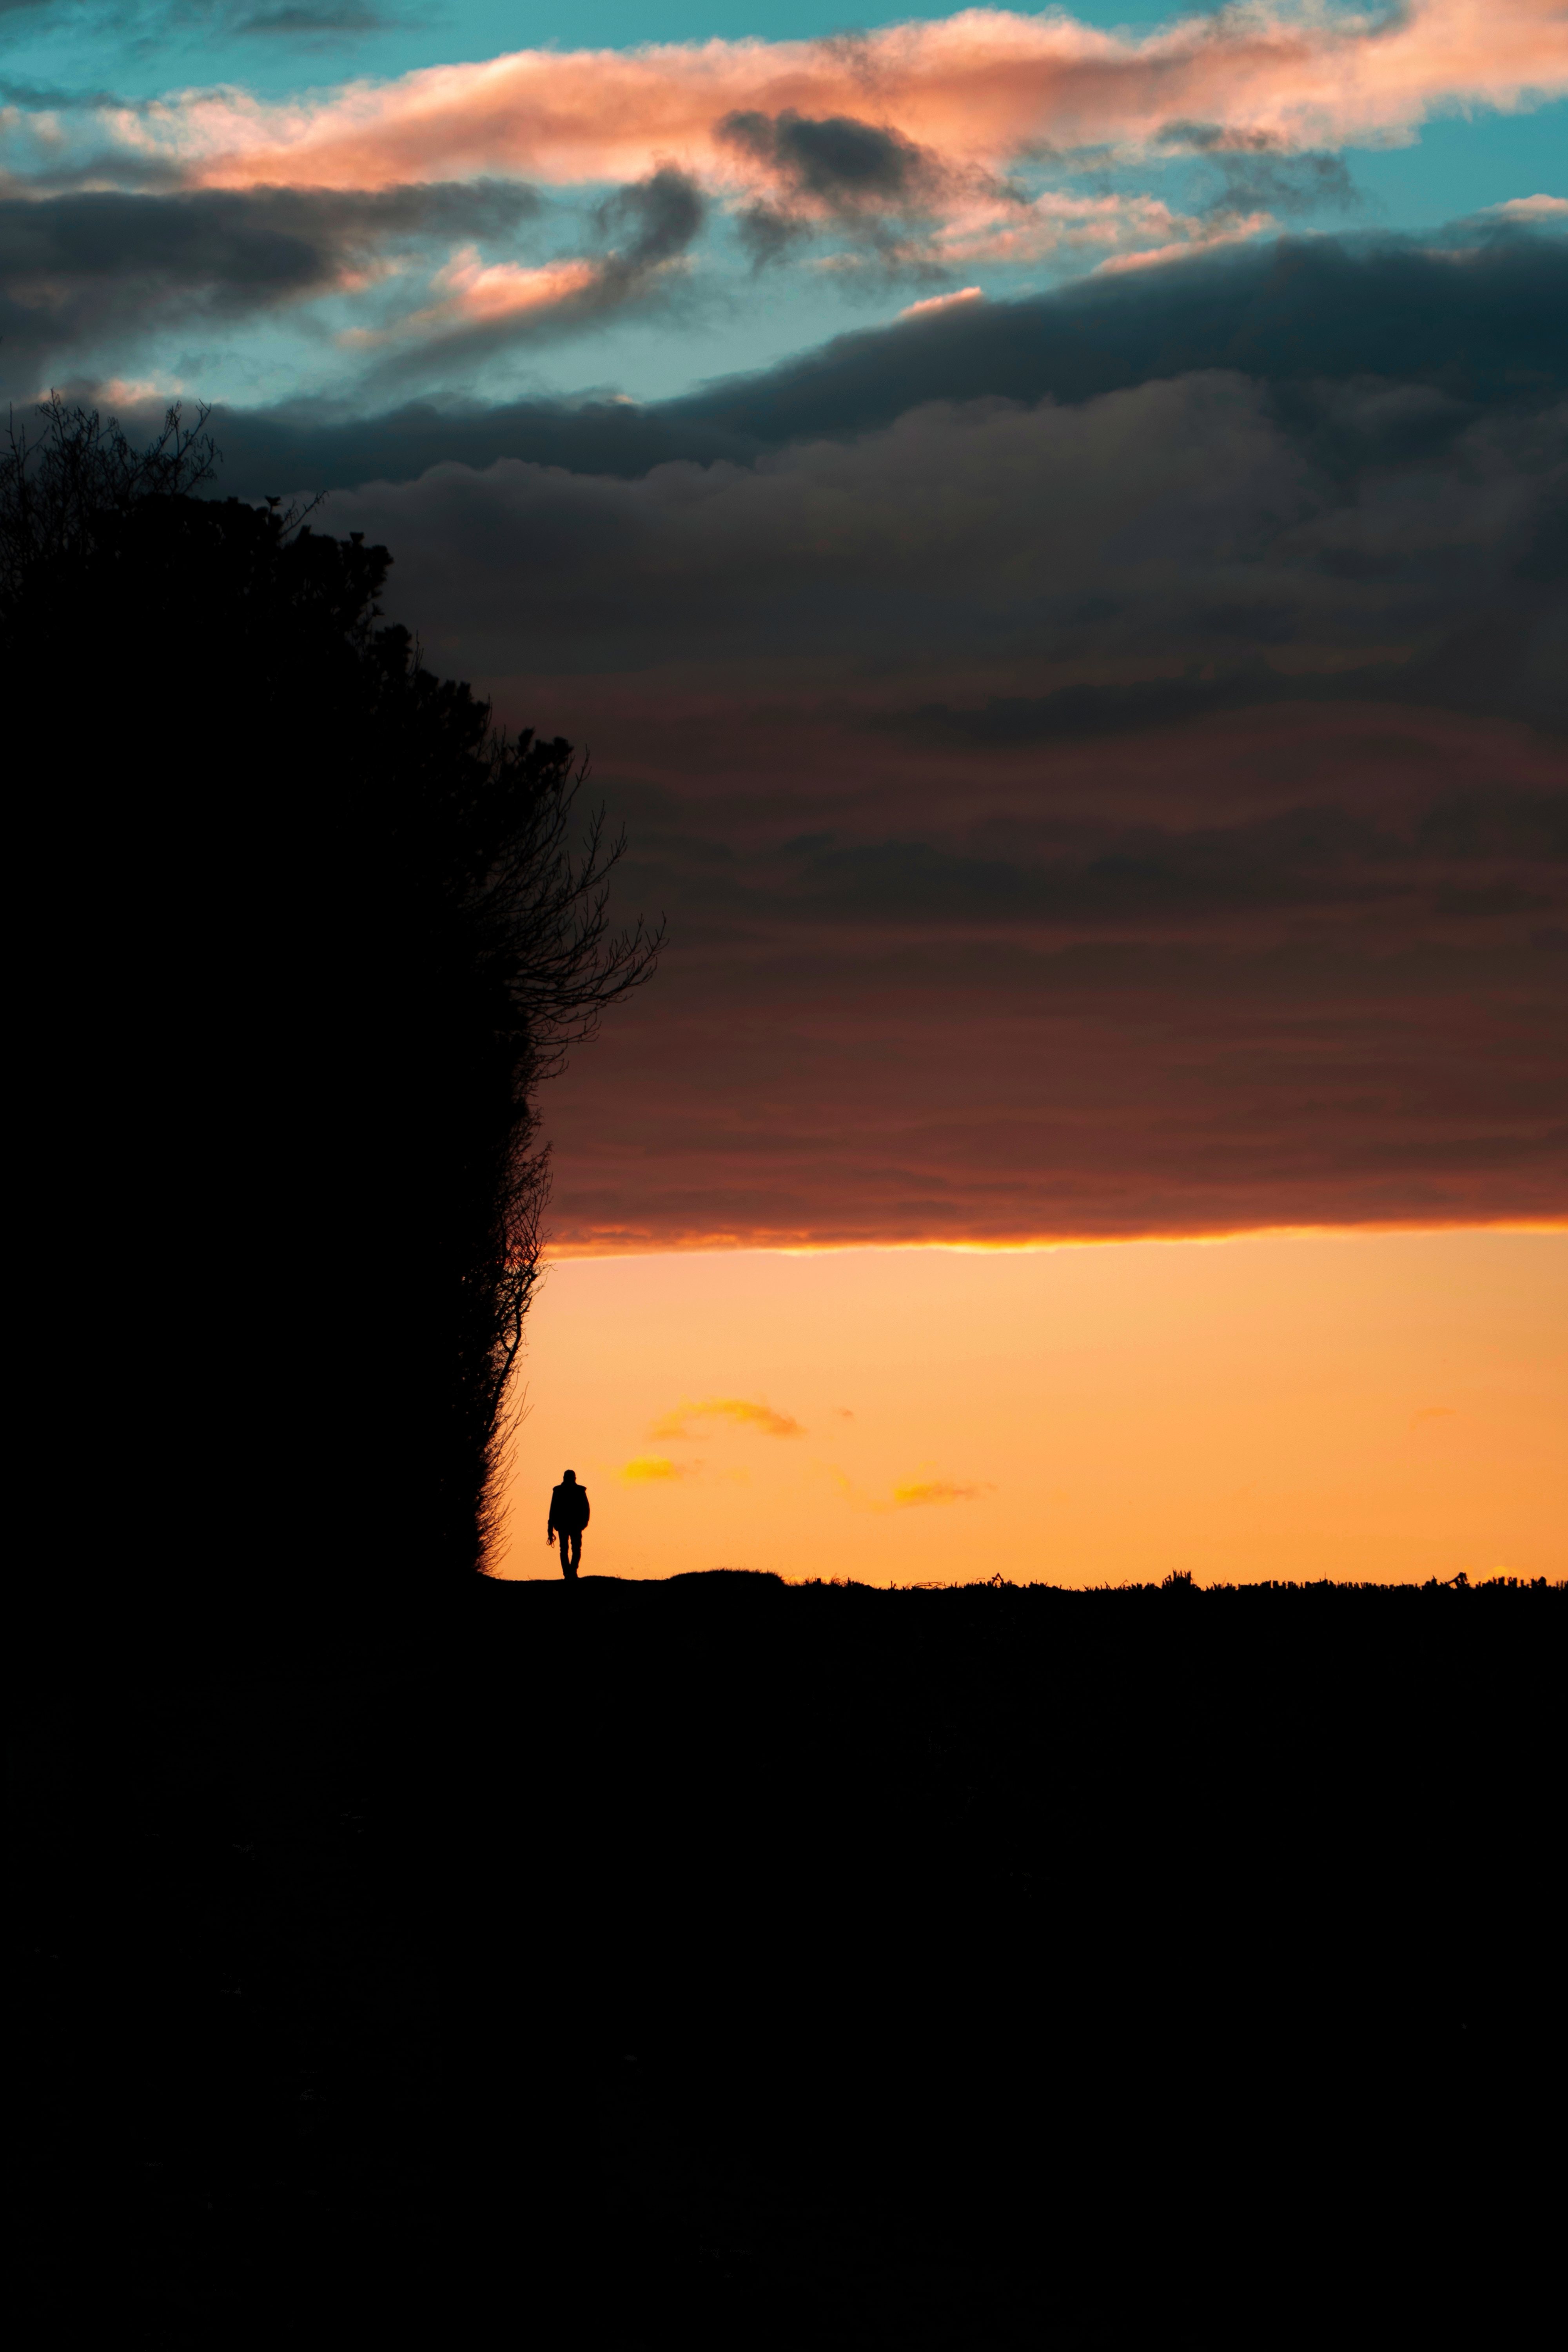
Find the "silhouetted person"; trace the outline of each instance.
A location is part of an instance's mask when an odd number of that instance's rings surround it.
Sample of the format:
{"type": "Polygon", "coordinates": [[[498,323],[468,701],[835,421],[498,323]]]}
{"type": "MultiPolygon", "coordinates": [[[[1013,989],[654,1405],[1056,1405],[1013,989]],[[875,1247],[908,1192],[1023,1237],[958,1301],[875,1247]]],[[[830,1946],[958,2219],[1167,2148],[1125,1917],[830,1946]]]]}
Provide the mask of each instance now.
{"type": "Polygon", "coordinates": [[[564,1470],[562,1482],[552,1490],[546,1543],[559,1538],[560,1561],[564,1577],[574,1581],[581,1558],[582,1536],[591,1516],[586,1490],[577,1484],[574,1470],[564,1470]]]}

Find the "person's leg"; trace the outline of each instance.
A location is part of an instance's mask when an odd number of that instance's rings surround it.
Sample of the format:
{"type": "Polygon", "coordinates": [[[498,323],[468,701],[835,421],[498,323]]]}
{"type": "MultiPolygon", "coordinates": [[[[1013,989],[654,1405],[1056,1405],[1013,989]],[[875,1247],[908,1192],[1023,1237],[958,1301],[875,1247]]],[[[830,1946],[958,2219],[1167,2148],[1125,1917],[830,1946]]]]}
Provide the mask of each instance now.
{"type": "Polygon", "coordinates": [[[568,1580],[575,1580],[581,1555],[582,1535],[578,1530],[562,1530],[558,1538],[563,1572],[568,1580]]]}

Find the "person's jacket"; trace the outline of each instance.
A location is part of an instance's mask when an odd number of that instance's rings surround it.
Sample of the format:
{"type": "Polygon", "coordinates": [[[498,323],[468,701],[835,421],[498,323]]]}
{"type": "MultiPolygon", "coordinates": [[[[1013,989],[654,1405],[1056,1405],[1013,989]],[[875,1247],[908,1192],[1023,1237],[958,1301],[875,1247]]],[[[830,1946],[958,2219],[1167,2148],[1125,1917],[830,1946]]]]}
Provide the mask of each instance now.
{"type": "Polygon", "coordinates": [[[590,1514],[589,1503],[585,1489],[579,1484],[567,1485],[563,1483],[557,1486],[552,1491],[547,1532],[581,1532],[588,1524],[590,1514]]]}

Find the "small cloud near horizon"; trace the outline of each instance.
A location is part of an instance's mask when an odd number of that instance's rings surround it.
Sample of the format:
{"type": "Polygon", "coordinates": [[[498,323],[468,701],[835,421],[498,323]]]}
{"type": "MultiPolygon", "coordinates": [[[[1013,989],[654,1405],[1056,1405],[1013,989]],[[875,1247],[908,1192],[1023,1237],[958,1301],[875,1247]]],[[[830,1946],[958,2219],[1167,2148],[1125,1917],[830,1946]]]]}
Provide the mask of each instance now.
{"type": "Polygon", "coordinates": [[[792,1437],[805,1434],[804,1427],[792,1416],[777,1412],[763,1402],[734,1398],[711,1398],[699,1401],[683,1400],[679,1405],[654,1424],[649,1433],[654,1440],[685,1440],[693,1436],[692,1423],[725,1422],[773,1437],[792,1437]]]}
{"type": "Polygon", "coordinates": [[[894,1483],[889,1499],[872,1497],[856,1487],[845,1474],[836,1471],[832,1476],[842,1498],[857,1509],[880,1514],[918,1507],[975,1500],[995,1490],[989,1482],[971,1482],[935,1477],[912,1478],[894,1483]]]}
{"type": "Polygon", "coordinates": [[[897,1508],[976,1499],[994,1490],[988,1484],[935,1479],[900,1482],[894,1486],[891,1507],[897,1508]]]}
{"type": "Polygon", "coordinates": [[[699,1463],[683,1464],[660,1456],[637,1456],[626,1463],[615,1474],[620,1482],[630,1485],[659,1484],[678,1481],[696,1476],[703,1465],[699,1463]]]}
{"type": "Polygon", "coordinates": [[[1408,1425],[1412,1432],[1425,1423],[1440,1419],[1456,1417],[1456,1409],[1444,1407],[1431,1407],[1419,1410],[1413,1416],[1408,1425]]]}

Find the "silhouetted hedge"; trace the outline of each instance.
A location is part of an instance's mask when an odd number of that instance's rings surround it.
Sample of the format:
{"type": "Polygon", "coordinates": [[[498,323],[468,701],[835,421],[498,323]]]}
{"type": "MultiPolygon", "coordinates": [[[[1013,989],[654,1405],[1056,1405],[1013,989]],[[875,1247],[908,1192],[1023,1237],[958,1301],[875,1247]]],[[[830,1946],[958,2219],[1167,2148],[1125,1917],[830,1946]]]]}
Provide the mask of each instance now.
{"type": "Polygon", "coordinates": [[[364,1616],[471,1576],[484,1550],[505,1388],[535,1275],[548,1165],[538,1142],[537,1089],[608,1004],[648,973],[653,940],[608,931],[604,885],[617,847],[578,819],[570,746],[498,733],[487,705],[425,668],[409,632],[381,618],[389,551],[322,535],[296,515],[200,496],[201,454],[172,420],[167,448],[139,457],[94,418],[57,406],[0,470],[0,611],[11,744],[22,747],[10,840],[29,947],[23,1030],[27,1246],[46,1282],[29,1365],[45,1426],[48,1508],[64,1545],[34,1569],[120,1621],[295,1636],[320,1615],[364,1616]]]}

